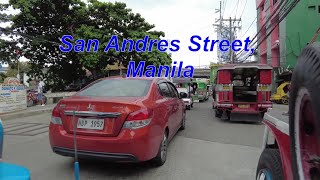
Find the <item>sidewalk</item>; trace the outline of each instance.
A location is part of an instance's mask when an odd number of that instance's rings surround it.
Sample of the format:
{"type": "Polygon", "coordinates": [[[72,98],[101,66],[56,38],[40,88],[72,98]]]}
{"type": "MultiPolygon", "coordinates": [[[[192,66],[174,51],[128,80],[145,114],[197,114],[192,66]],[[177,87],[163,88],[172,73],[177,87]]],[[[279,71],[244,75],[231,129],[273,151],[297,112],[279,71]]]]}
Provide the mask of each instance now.
{"type": "Polygon", "coordinates": [[[45,106],[41,106],[37,105],[38,106],[28,107],[27,109],[20,111],[8,113],[0,115],[0,118],[3,120],[7,120],[14,119],[20,117],[26,117],[36,115],[43,113],[50,113],[56,104],[49,104],[45,106]]]}

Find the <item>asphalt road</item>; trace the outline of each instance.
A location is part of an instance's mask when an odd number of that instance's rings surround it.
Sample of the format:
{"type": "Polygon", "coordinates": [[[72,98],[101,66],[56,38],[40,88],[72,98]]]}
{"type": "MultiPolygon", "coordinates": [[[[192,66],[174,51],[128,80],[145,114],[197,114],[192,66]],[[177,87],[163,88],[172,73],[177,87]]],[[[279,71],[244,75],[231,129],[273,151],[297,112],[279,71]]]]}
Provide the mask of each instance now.
{"type": "MultiPolygon", "coordinates": [[[[225,122],[215,118],[211,104],[211,100],[206,102],[195,104],[193,109],[188,111],[186,128],[183,132],[179,132],[169,145],[168,158],[166,164],[158,168],[150,168],[148,163],[134,164],[114,164],[97,161],[80,161],[80,175],[81,179],[112,179],[148,180],[153,179],[158,180],[180,180],[178,179],[191,180],[217,180],[221,179],[226,180],[254,179],[256,168],[261,151],[260,148],[262,141],[264,125],[260,124],[238,123],[225,122]]],[[[74,179],[73,172],[73,162],[72,158],[64,157],[54,154],[50,149],[47,130],[51,114],[47,113],[30,117],[22,117],[4,122],[5,130],[9,135],[5,135],[4,144],[4,161],[22,165],[30,169],[33,180],[39,180],[74,179]]]]}

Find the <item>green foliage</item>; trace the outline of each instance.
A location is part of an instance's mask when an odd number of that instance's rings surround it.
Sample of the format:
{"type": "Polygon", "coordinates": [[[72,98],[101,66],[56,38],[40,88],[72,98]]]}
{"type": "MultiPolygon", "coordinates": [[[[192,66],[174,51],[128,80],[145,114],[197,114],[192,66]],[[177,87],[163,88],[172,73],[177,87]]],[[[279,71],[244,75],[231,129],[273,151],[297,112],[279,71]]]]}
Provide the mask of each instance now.
{"type": "Polygon", "coordinates": [[[0,83],[3,83],[6,77],[7,77],[4,73],[0,73],[0,83]]]}
{"type": "Polygon", "coordinates": [[[30,64],[26,62],[19,62],[19,67],[18,67],[18,63],[11,63],[8,68],[8,70],[5,75],[7,76],[5,77],[17,77],[18,72],[18,68],[19,68],[19,73],[28,73],[30,69],[30,64]]]}
{"type": "MultiPolygon", "coordinates": [[[[75,80],[85,76],[85,69],[87,69],[92,73],[94,78],[105,73],[105,67],[119,60],[126,66],[130,60],[140,61],[144,60],[149,64],[159,65],[162,64],[171,64],[171,55],[159,52],[155,49],[150,53],[124,52],[118,52],[112,51],[104,52],[104,49],[112,35],[118,35],[120,45],[124,39],[131,39],[135,40],[144,38],[145,35],[149,35],[150,39],[159,39],[164,36],[164,32],[153,31],[154,25],[147,23],[141,15],[133,13],[131,9],[127,8],[126,4],[118,2],[113,3],[109,2],[102,2],[95,0],[89,0],[87,5],[80,0],[66,0],[62,1],[42,0],[10,0],[9,4],[16,9],[20,10],[19,14],[11,16],[0,14],[0,21],[6,21],[11,20],[13,23],[12,27],[1,30],[6,33],[15,32],[21,36],[15,41],[11,42],[0,40],[0,61],[12,64],[17,58],[16,49],[20,50],[21,54],[30,60],[30,69],[27,73],[32,77],[41,77],[47,80],[45,83],[51,88],[58,90],[63,90],[65,86],[75,80]],[[99,46],[99,51],[95,53],[91,52],[78,53],[72,52],[66,53],[62,53],[59,48],[61,44],[59,38],[66,34],[70,34],[76,39],[98,39],[100,43],[99,46]],[[17,43],[21,44],[22,48],[17,48],[17,43]],[[44,74],[43,70],[44,68],[48,70],[44,74]]],[[[4,4],[0,6],[0,10],[4,10],[9,6],[4,4]]]]}

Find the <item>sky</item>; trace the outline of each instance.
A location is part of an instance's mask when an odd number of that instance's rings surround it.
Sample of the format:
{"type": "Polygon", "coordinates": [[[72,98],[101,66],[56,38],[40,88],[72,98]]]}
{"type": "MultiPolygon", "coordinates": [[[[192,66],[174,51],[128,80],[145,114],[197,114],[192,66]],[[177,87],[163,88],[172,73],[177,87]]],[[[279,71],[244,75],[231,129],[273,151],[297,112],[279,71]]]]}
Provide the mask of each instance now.
{"type": "MultiPolygon", "coordinates": [[[[214,30],[213,24],[215,23],[215,18],[219,18],[219,13],[215,13],[215,9],[219,9],[220,0],[138,0],[116,0],[118,1],[126,3],[128,8],[132,9],[133,12],[142,14],[140,15],[145,18],[148,23],[155,25],[155,30],[159,30],[165,32],[165,39],[172,40],[176,39],[180,41],[180,50],[176,52],[172,52],[173,61],[183,61],[183,66],[191,65],[194,66],[204,66],[217,61],[217,48],[212,52],[203,52],[205,51],[191,52],[187,47],[192,44],[190,42],[190,37],[197,34],[203,38],[209,37],[211,41],[218,38],[214,30]]],[[[255,0],[221,0],[224,10],[224,18],[235,17],[240,18],[243,11],[242,20],[242,29],[237,33],[239,34],[238,38],[240,39],[247,30],[248,31],[243,38],[243,40],[248,36],[253,37],[256,32],[256,22],[248,29],[251,24],[255,19],[256,15],[256,4],[255,0]]],[[[106,2],[116,2],[113,0],[99,0],[106,2]]],[[[6,0],[0,0],[1,3],[9,2],[6,0]]]]}

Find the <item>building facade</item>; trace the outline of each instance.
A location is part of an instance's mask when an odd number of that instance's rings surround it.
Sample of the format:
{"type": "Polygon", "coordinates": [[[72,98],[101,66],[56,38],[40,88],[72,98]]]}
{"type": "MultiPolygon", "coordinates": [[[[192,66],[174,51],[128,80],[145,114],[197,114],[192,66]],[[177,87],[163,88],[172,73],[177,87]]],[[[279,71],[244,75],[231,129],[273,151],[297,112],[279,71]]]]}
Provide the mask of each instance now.
{"type": "Polygon", "coordinates": [[[293,8],[281,22],[280,21],[285,14],[287,12],[292,1],[282,0],[256,0],[257,16],[257,32],[259,32],[258,37],[260,45],[258,48],[258,53],[257,57],[259,62],[263,64],[268,64],[274,68],[274,81],[276,76],[276,75],[287,69],[294,69],[298,57],[302,50],[311,40],[320,26],[320,0],[300,0],[297,5],[293,8]]]}

